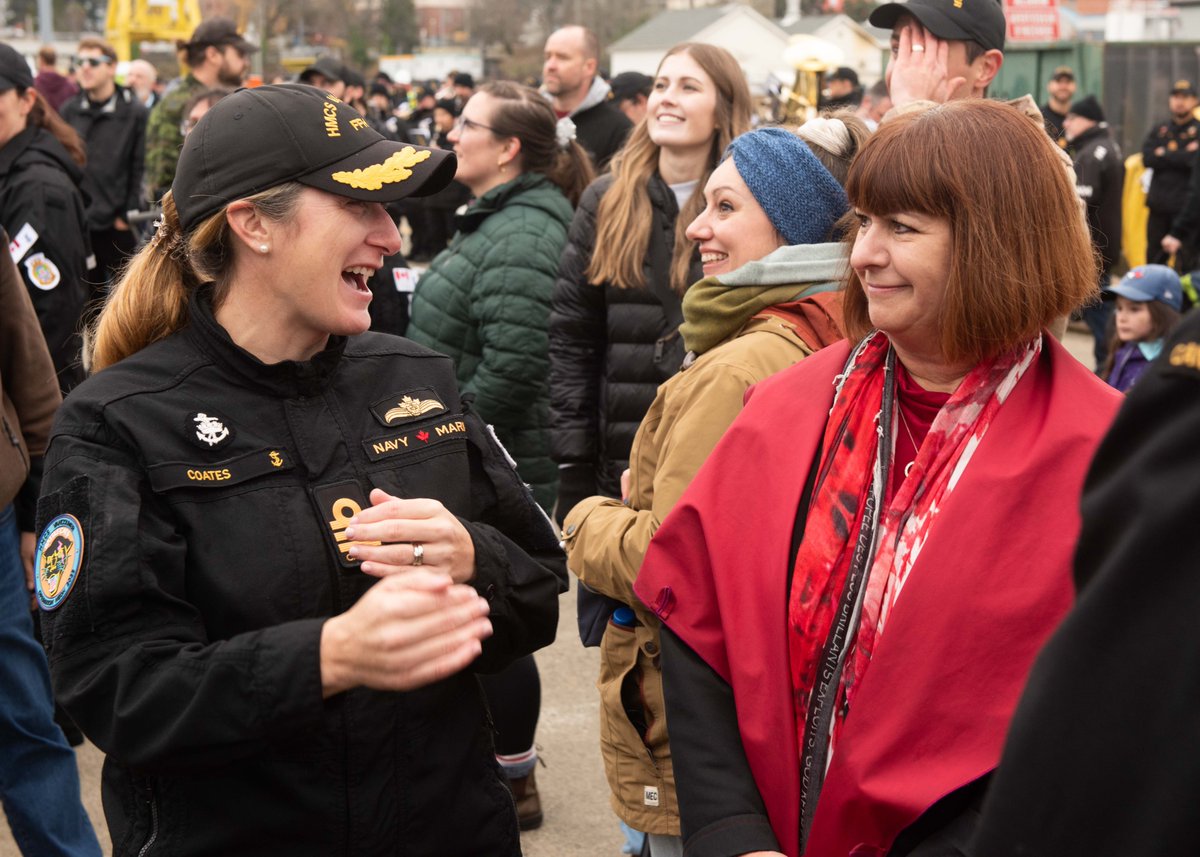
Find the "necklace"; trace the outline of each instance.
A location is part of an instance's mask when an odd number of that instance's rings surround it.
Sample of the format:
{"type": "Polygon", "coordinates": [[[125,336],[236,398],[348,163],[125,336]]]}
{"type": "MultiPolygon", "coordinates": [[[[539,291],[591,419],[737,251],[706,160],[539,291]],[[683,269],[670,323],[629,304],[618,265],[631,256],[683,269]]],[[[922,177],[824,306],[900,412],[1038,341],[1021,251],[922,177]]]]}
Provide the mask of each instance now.
{"type": "MultiPolygon", "coordinates": [[[[901,408],[897,401],[896,409],[901,423],[902,423],[912,445],[915,456],[919,451],[919,447],[916,442],[901,408]]],[[[904,474],[907,479],[915,463],[915,457],[914,460],[909,462],[904,469],[904,474]]]]}

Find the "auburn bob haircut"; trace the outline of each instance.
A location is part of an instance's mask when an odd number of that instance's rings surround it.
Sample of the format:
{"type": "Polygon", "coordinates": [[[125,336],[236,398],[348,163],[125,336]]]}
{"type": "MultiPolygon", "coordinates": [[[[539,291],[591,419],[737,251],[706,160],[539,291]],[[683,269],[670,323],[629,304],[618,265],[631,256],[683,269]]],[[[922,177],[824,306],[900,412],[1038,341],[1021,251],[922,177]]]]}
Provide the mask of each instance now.
{"type": "MultiPolygon", "coordinates": [[[[952,259],[940,326],[942,356],[949,364],[978,363],[1032,339],[1053,321],[1097,297],[1099,265],[1068,169],[1042,128],[1010,105],[977,99],[956,101],[896,116],[881,125],[852,163],[845,190],[854,209],[878,218],[906,212],[946,219],[950,225],[952,259]]],[[[844,294],[845,329],[852,342],[871,330],[867,299],[857,275],[850,269],[844,294]]],[[[857,234],[856,220],[845,237],[852,247],[857,234]]]]}

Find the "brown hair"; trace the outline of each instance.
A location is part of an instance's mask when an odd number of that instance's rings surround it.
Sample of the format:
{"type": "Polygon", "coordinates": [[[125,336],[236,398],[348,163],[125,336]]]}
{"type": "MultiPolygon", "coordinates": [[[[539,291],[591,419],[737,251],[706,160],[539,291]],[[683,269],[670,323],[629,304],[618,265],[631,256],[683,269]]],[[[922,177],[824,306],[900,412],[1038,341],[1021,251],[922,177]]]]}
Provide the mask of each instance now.
{"type": "MultiPolygon", "coordinates": [[[[187,307],[191,293],[205,283],[214,283],[213,306],[219,306],[227,292],[229,275],[233,260],[231,232],[224,209],[206,218],[185,235],[179,221],[172,192],[168,191],[162,199],[162,222],[153,239],[128,262],[119,282],[114,286],[101,312],[89,327],[84,346],[84,365],[90,372],[96,372],[129,356],[181,329],[187,321],[187,307]]],[[[247,198],[263,216],[276,221],[286,221],[295,213],[304,185],[288,182],[247,198]]]]}
{"type": "Polygon", "coordinates": [[[71,159],[81,167],[86,165],[86,152],[85,147],[79,135],[70,125],[66,123],[37,90],[29,90],[17,89],[18,97],[24,97],[26,91],[34,91],[34,103],[27,117],[26,127],[40,127],[50,133],[66,150],[71,159]]]}
{"type": "MultiPolygon", "coordinates": [[[[1150,315],[1151,329],[1145,341],[1151,342],[1164,338],[1172,331],[1182,318],[1181,312],[1157,300],[1146,301],[1150,315]]],[[[1115,325],[1115,316],[1111,316],[1109,321],[1107,333],[1107,356],[1099,372],[1100,378],[1107,379],[1111,373],[1115,362],[1116,352],[1124,343],[1118,337],[1115,325]]]]}
{"type": "MultiPolygon", "coordinates": [[[[650,247],[652,220],[647,184],[657,170],[659,148],[650,138],[645,120],[633,129],[625,148],[612,159],[613,183],[601,200],[597,211],[595,248],[586,272],[589,282],[595,285],[610,283],[620,288],[644,288],[644,262],[650,247]]],[[[663,57],[663,61],[676,54],[686,53],[711,77],[716,88],[716,127],[707,165],[694,192],[676,218],[670,285],[679,294],[690,285],[690,269],[696,245],[685,236],[686,227],[704,207],[703,189],[713,169],[718,165],[727,146],[736,137],[749,129],[751,100],[744,73],[732,55],[722,48],[698,43],[681,43],[671,48],[663,57]]]]}
{"type": "MultiPolygon", "coordinates": [[[[942,357],[950,363],[979,362],[1034,338],[1045,326],[1091,299],[1097,291],[1098,264],[1068,171],[1042,127],[1008,105],[975,98],[902,114],[881,125],[853,162],[845,190],[854,209],[879,217],[910,211],[949,222],[951,266],[940,321],[942,357]]],[[[858,277],[851,268],[844,293],[845,328],[850,339],[863,337],[871,328],[867,300],[858,277]]],[[[852,245],[858,232],[856,223],[845,238],[852,245]]]]}
{"type": "Polygon", "coordinates": [[[87,49],[98,50],[111,62],[115,64],[118,59],[117,51],[111,44],[100,38],[92,36],[86,36],[81,38],[77,46],[76,51],[81,51],[87,49]]]}
{"type": "Polygon", "coordinates": [[[535,90],[512,82],[500,81],[485,84],[478,90],[496,100],[489,121],[492,133],[499,138],[514,137],[521,142],[520,155],[523,171],[544,174],[557,186],[574,206],[594,176],[590,160],[585,150],[574,140],[561,149],[557,140],[557,119],[551,104],[535,90]]]}

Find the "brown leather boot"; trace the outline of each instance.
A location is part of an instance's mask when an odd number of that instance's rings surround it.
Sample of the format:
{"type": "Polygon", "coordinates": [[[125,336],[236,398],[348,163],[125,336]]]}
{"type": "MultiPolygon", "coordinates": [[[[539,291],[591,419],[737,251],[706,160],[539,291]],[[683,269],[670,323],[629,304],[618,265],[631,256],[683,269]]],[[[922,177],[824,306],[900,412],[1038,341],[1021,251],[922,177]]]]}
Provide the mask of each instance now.
{"type": "Polygon", "coordinates": [[[513,795],[516,807],[519,827],[522,831],[535,829],[541,826],[544,817],[537,789],[534,770],[526,776],[507,780],[513,795]]]}

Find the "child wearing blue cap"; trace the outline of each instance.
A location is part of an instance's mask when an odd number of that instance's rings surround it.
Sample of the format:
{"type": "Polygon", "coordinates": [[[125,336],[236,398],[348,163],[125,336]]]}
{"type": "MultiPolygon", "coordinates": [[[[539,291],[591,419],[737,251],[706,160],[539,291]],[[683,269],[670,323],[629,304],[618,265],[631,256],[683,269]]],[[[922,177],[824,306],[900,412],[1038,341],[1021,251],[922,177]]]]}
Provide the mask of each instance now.
{"type": "Polygon", "coordinates": [[[1164,339],[1181,319],[1182,288],[1180,278],[1173,269],[1157,263],[1134,267],[1118,283],[1103,290],[1116,295],[1116,309],[1109,336],[1108,349],[1109,356],[1100,372],[1109,384],[1122,392],[1127,392],[1161,351],[1164,339]]]}

